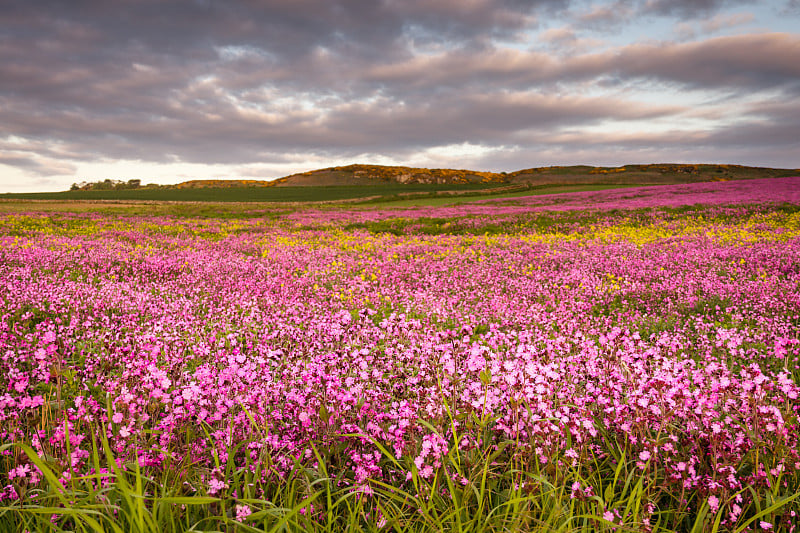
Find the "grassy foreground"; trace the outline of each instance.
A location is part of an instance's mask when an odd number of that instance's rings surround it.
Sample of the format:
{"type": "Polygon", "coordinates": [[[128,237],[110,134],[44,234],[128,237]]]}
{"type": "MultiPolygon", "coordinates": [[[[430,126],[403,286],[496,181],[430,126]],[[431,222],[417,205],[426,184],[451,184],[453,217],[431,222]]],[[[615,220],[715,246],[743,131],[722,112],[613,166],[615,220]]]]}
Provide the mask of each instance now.
{"type": "MultiPolygon", "coordinates": [[[[235,456],[246,443],[231,448],[229,457],[213,457],[217,468],[227,481],[223,489],[213,494],[191,493],[180,475],[147,476],[136,461],[126,463],[115,458],[107,438],[92,443],[90,459],[95,473],[63,479],[58,469],[51,468],[47,459],[28,446],[5,444],[0,451],[21,453],[41,472],[44,482],[15,505],[0,506],[1,531],[154,533],[197,531],[254,532],[303,531],[492,532],[515,531],[552,532],[644,531],[653,532],[689,531],[698,532],[774,530],[775,516],[786,515],[786,509],[797,509],[797,478],[792,480],[793,493],[781,475],[772,479],[774,489],[756,494],[736,528],[720,528],[725,509],[734,506],[746,487],[712,509],[707,501],[692,509],[677,500],[678,494],[665,498],[666,509],[654,509],[653,494],[631,450],[621,447],[604,459],[594,458],[588,466],[592,473],[588,478],[577,469],[557,473],[531,468],[524,462],[500,464],[512,442],[459,453],[455,447],[442,460],[441,471],[428,480],[421,476],[413,463],[394,460],[397,467],[411,472],[407,489],[376,481],[356,489],[325,470],[326,459],[315,450],[317,466],[311,469],[298,463],[277,482],[263,482],[263,464],[246,464],[234,468],[235,456]]],[[[777,531],[795,531],[792,521],[777,524],[777,531]]],[[[484,431],[492,420],[482,420],[484,431]]],[[[794,521],[796,511],[788,511],[794,521]]]]}

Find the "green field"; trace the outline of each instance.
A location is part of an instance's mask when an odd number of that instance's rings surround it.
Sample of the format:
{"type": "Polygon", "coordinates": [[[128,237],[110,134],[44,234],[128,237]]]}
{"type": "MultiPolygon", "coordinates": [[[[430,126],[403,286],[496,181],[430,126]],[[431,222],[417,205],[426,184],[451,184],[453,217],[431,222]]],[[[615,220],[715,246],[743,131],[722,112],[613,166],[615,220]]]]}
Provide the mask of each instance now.
{"type": "Polygon", "coordinates": [[[481,191],[464,193],[457,195],[445,195],[441,194],[407,198],[384,198],[366,201],[363,205],[382,205],[388,207],[406,207],[456,205],[483,200],[510,198],[576,192],[597,191],[622,188],[635,187],[640,185],[606,184],[604,185],[563,185],[538,187],[534,186],[520,190],[516,190],[485,194],[481,191]]]}
{"type": "Polygon", "coordinates": [[[300,208],[304,205],[315,204],[317,208],[336,210],[344,206],[371,209],[456,205],[491,199],[513,199],[528,196],[634,187],[635,185],[607,185],[522,186],[488,189],[484,185],[477,189],[472,185],[413,185],[370,187],[358,186],[324,187],[319,188],[305,187],[274,189],[255,189],[259,192],[278,193],[288,191],[282,200],[266,200],[255,197],[233,199],[254,189],[216,189],[227,193],[221,199],[207,193],[211,189],[181,190],[76,191],[66,193],[0,194],[0,213],[41,212],[68,212],[75,213],[96,212],[109,215],[194,217],[207,218],[244,218],[253,217],[272,218],[300,208]],[[167,197],[191,196],[195,200],[159,200],[154,192],[167,197]],[[131,198],[135,193],[151,192],[152,198],[131,198]],[[69,198],[77,193],[95,198],[69,198]],[[354,196],[361,191],[374,193],[366,196],[354,196]],[[127,198],[110,198],[116,194],[127,198]]]}
{"type": "Polygon", "coordinates": [[[423,184],[389,184],[370,186],[354,186],[255,188],[146,189],[98,191],[70,191],[50,193],[12,193],[0,194],[0,212],[15,211],[23,204],[34,210],[50,210],[51,204],[57,203],[60,210],[75,211],[96,211],[101,204],[104,212],[120,214],[139,214],[143,206],[148,205],[147,212],[162,211],[166,214],[200,216],[218,216],[225,213],[251,212],[258,204],[278,204],[343,202],[366,206],[401,207],[454,205],[482,200],[587,191],[594,191],[637,186],[629,184],[553,185],[521,185],[489,188],[484,184],[445,184],[439,185],[423,184]]]}
{"type": "Polygon", "coordinates": [[[206,202],[322,202],[397,195],[404,193],[434,193],[440,191],[471,191],[488,189],[485,184],[444,184],[440,185],[418,184],[381,184],[376,185],[327,186],[313,187],[263,187],[178,189],[174,188],[149,188],[122,190],[86,190],[40,193],[12,193],[0,194],[0,199],[21,200],[116,200],[206,202]]]}

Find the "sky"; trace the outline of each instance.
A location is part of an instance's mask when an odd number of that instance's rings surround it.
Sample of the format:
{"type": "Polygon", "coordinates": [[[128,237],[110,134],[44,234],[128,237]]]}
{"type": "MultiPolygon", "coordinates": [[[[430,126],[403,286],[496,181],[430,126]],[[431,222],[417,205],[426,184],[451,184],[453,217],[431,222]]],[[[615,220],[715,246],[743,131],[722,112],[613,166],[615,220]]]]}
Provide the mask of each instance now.
{"type": "Polygon", "coordinates": [[[581,164],[612,166],[640,163],[724,163],[787,168],[800,168],[800,0],[751,1],[731,0],[131,0],[0,0],[0,192],[58,191],[82,181],[141,179],[143,183],[176,183],[192,179],[270,179],[317,168],[360,163],[502,171],[542,166],[581,164]]]}

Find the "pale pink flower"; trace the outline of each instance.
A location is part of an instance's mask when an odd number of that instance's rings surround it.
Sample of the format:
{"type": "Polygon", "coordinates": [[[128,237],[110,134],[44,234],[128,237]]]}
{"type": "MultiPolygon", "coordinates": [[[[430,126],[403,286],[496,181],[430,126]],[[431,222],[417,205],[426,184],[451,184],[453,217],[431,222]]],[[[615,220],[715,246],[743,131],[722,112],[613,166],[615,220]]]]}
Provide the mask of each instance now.
{"type": "Polygon", "coordinates": [[[248,516],[253,513],[251,509],[248,505],[242,505],[238,504],[235,506],[236,516],[236,520],[241,522],[248,516]]]}
{"type": "Polygon", "coordinates": [[[714,512],[715,512],[719,509],[719,505],[720,503],[719,498],[713,495],[711,495],[708,499],[708,504],[710,509],[714,512]]]}
{"type": "Polygon", "coordinates": [[[420,474],[423,478],[428,479],[433,475],[433,469],[431,465],[425,465],[422,469],[420,473],[420,474]]]}
{"type": "Polygon", "coordinates": [[[208,494],[212,495],[215,494],[221,490],[227,488],[227,485],[222,481],[215,478],[212,478],[209,482],[208,494]]]}

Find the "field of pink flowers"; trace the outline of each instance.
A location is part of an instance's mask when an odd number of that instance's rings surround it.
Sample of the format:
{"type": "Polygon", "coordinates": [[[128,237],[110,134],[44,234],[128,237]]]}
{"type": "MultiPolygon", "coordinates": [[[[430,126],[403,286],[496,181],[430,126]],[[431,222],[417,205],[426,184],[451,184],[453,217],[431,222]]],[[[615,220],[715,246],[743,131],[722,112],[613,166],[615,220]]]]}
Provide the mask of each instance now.
{"type": "MultiPolygon", "coordinates": [[[[494,477],[498,496],[506,489],[533,503],[547,490],[563,490],[575,516],[596,527],[689,529],[699,522],[709,529],[796,531],[800,518],[800,178],[760,183],[706,184],[567,195],[551,198],[398,211],[298,210],[278,217],[231,219],[24,213],[0,217],[0,443],[0,503],[6,510],[35,505],[47,486],[67,486],[76,479],[111,483],[119,474],[96,461],[104,441],[122,469],[173,480],[181,497],[206,496],[230,503],[236,523],[257,525],[275,494],[301,468],[327,476],[337,488],[378,503],[362,518],[378,530],[403,514],[399,506],[391,513],[385,495],[395,488],[417,505],[439,489],[462,494],[494,477]],[[234,480],[244,468],[253,476],[248,487],[234,480]],[[634,490],[641,507],[619,505],[634,490]]],[[[324,501],[302,508],[311,520],[324,501]]]]}

